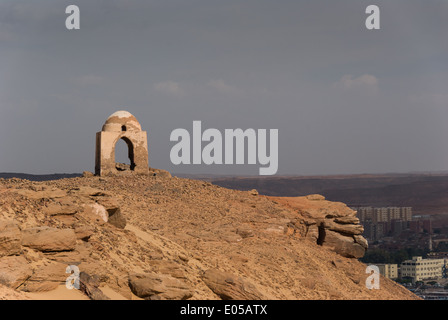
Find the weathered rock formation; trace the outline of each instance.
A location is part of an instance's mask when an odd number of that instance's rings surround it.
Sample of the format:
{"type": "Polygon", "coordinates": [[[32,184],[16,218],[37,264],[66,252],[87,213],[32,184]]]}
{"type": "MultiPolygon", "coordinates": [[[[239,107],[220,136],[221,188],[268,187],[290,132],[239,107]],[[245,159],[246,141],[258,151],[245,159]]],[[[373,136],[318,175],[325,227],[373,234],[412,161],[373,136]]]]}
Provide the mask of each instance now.
{"type": "Polygon", "coordinates": [[[190,298],[193,296],[193,292],[188,284],[181,280],[168,275],[151,273],[149,274],[132,274],[129,278],[129,284],[132,291],[138,297],[150,300],[158,300],[162,299],[167,300],[185,300],[190,298]]]}
{"type": "Polygon", "coordinates": [[[260,293],[254,285],[248,281],[242,278],[229,273],[225,272],[215,269],[209,269],[204,272],[203,276],[203,280],[208,287],[223,300],[261,300],[266,298],[260,293]]]}
{"type": "Polygon", "coordinates": [[[0,257],[5,256],[16,255],[20,254],[21,250],[22,235],[20,230],[18,227],[17,223],[11,220],[0,220],[0,257]]]}
{"type": "MultiPolygon", "coordinates": [[[[41,217],[41,222],[50,221],[53,226],[31,223],[34,225],[28,228],[26,223],[20,228],[19,220],[9,217],[5,219],[2,214],[0,218],[0,285],[27,292],[41,292],[53,290],[64,284],[68,276],[66,272],[67,266],[72,264],[81,265],[84,270],[88,270],[98,274],[98,264],[90,258],[95,242],[88,242],[99,226],[106,224],[117,228],[124,229],[126,225],[126,219],[115,200],[101,190],[89,187],[73,188],[68,191],[53,188],[39,187],[41,188],[21,189],[17,190],[16,194],[40,203],[39,210],[41,217]]],[[[97,287],[91,276],[84,272],[81,278],[81,290],[92,299],[108,299],[97,287]]]]}
{"type": "Polygon", "coordinates": [[[320,195],[310,195],[303,197],[270,197],[274,200],[294,210],[298,213],[298,218],[294,223],[301,236],[311,240],[319,245],[330,248],[342,256],[352,258],[362,258],[368,246],[367,240],[362,235],[364,230],[362,225],[359,224],[359,220],[356,216],[356,211],[349,208],[343,203],[326,201],[324,197],[320,195]]]}
{"type": "Polygon", "coordinates": [[[44,226],[45,227],[37,227],[23,230],[23,234],[22,245],[36,250],[44,252],[55,251],[69,251],[74,250],[76,243],[76,237],[75,233],[73,229],[61,229],[48,227],[44,226]]]}
{"type": "Polygon", "coordinates": [[[5,256],[0,259],[0,283],[14,289],[18,289],[21,285],[31,277],[32,273],[32,269],[25,258],[22,256],[5,256]]]}

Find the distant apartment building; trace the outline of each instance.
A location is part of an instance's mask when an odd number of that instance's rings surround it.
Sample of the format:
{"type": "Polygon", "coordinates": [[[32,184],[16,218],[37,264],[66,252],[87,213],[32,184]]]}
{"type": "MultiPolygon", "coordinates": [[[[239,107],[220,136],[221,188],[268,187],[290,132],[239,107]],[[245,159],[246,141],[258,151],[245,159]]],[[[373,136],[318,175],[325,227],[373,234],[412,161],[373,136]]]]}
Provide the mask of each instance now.
{"type": "Polygon", "coordinates": [[[379,208],[367,207],[360,207],[358,208],[352,208],[357,211],[357,216],[362,222],[367,221],[371,221],[376,223],[381,222],[390,222],[394,220],[408,221],[412,220],[412,207],[383,207],[379,208]]]}
{"type": "Polygon", "coordinates": [[[372,221],[374,207],[360,207],[358,208],[351,208],[356,211],[357,211],[357,216],[360,220],[361,222],[364,221],[372,221]]]}
{"type": "Polygon", "coordinates": [[[370,240],[376,241],[387,235],[398,235],[403,231],[409,228],[409,224],[412,220],[412,207],[382,207],[380,208],[368,207],[351,208],[357,211],[357,216],[360,220],[360,222],[364,227],[364,236],[370,240]]]}
{"type": "Polygon", "coordinates": [[[388,222],[389,215],[388,208],[374,208],[374,213],[372,218],[373,222],[388,222]]]}
{"type": "Polygon", "coordinates": [[[400,210],[401,208],[400,214],[401,220],[407,221],[411,221],[412,219],[412,207],[401,207],[400,210]]]}
{"type": "Polygon", "coordinates": [[[444,263],[444,259],[422,259],[422,257],[413,257],[412,260],[407,260],[403,262],[400,267],[401,278],[412,278],[413,282],[432,279],[437,279],[442,278],[442,275],[444,263]]]}
{"type": "Polygon", "coordinates": [[[414,220],[410,222],[409,226],[410,230],[419,233],[423,232],[432,233],[432,222],[430,217],[428,216],[416,216],[414,220]]]}
{"type": "Polygon", "coordinates": [[[362,223],[364,228],[364,234],[363,232],[364,237],[371,241],[375,241],[379,240],[386,235],[384,223],[374,223],[370,221],[365,221],[367,222],[362,223]]]}
{"type": "Polygon", "coordinates": [[[389,230],[393,236],[398,235],[400,235],[404,230],[408,229],[409,223],[408,221],[398,220],[394,220],[388,225],[390,226],[390,230],[389,230]]]}
{"type": "Polygon", "coordinates": [[[398,265],[396,264],[376,264],[378,267],[381,275],[382,275],[390,279],[397,279],[398,277],[398,265]]]}

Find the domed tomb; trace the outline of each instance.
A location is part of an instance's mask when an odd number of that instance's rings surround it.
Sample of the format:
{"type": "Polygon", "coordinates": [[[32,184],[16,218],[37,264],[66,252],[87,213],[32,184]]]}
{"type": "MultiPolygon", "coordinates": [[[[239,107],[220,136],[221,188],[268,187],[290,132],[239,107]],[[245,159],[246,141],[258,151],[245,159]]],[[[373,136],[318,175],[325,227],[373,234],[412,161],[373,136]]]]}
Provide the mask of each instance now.
{"type": "Polygon", "coordinates": [[[103,176],[107,175],[142,174],[148,174],[149,170],[148,162],[147,131],[142,131],[140,123],[132,114],[127,111],[117,111],[108,117],[103,126],[101,131],[96,133],[95,175],[103,176]],[[128,156],[130,161],[130,165],[117,164],[115,160],[115,148],[117,143],[120,139],[124,140],[128,147],[128,156]]]}

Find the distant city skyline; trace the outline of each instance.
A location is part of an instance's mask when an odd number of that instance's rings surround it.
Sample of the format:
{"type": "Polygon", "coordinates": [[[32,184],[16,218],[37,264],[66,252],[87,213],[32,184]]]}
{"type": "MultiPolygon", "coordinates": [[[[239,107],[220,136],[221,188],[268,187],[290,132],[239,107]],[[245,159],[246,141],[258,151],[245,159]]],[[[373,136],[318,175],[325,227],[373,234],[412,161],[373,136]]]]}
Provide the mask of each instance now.
{"type": "MultiPolygon", "coordinates": [[[[175,143],[170,141],[170,133],[177,128],[191,130],[193,121],[202,121],[204,128],[231,129],[278,129],[278,175],[322,175],[427,172],[448,172],[448,95],[446,91],[448,80],[448,44],[446,40],[448,5],[447,1],[397,0],[392,3],[348,0],[337,1],[199,0],[182,1],[104,0],[42,1],[6,0],[0,3],[0,172],[23,172],[32,174],[75,173],[94,170],[95,135],[109,115],[118,110],[126,110],[135,115],[148,135],[149,165],[175,173],[192,174],[258,175],[259,165],[172,165],[169,152],[175,143]],[[381,11],[381,30],[367,30],[365,8],[371,4],[377,4],[381,11]],[[65,8],[72,3],[80,8],[80,30],[65,29],[65,8]]],[[[121,144],[117,151],[117,161],[125,161],[126,148],[121,144]]]]}

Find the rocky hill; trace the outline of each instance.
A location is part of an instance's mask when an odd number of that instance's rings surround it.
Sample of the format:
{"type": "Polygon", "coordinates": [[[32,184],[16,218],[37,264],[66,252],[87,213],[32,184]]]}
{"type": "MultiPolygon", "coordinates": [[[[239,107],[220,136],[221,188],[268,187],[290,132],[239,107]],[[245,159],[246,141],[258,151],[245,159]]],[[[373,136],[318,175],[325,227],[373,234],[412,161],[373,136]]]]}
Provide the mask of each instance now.
{"type": "Polygon", "coordinates": [[[364,254],[368,244],[361,235],[362,229],[354,212],[341,203],[327,201],[319,194],[296,198],[272,198],[258,195],[256,191],[236,191],[213,185],[208,182],[172,177],[167,173],[151,176],[121,177],[83,177],[40,182],[17,179],[0,179],[0,299],[80,298],[99,299],[418,299],[412,293],[382,276],[379,290],[366,289],[366,266],[356,259],[364,254]],[[69,276],[79,280],[79,290],[65,288],[66,280],[69,276]],[[77,267],[80,274],[70,274],[77,267]]]}

